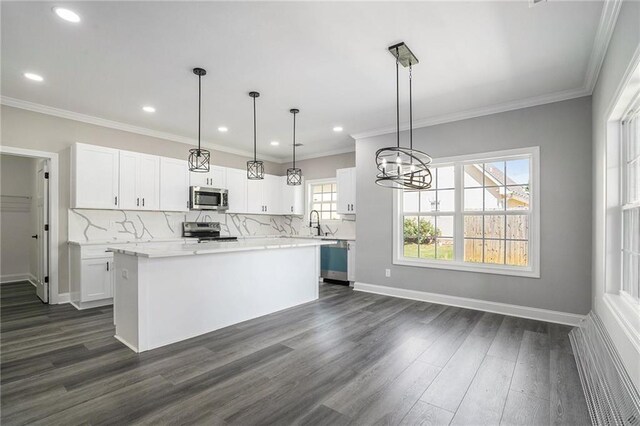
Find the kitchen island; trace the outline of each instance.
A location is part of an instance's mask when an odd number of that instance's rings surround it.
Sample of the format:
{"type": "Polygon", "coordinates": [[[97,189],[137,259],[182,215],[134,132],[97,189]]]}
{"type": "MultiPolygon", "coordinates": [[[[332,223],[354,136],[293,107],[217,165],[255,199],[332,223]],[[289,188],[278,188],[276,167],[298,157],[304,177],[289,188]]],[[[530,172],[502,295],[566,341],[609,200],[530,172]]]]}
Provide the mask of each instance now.
{"type": "Polygon", "coordinates": [[[289,238],[255,238],[228,242],[144,244],[108,247],[114,254],[115,282],[114,293],[114,320],[116,327],[116,338],[136,352],[142,352],[187,339],[244,321],[318,299],[318,278],[320,274],[320,246],[335,243],[331,241],[289,238]]]}

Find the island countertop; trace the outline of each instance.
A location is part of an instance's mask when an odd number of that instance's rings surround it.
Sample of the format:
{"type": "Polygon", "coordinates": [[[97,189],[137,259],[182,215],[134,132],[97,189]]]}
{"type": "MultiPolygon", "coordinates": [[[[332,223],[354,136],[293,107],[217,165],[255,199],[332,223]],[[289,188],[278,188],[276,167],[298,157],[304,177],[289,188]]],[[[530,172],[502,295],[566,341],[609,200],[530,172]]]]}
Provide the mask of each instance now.
{"type": "Polygon", "coordinates": [[[177,242],[157,243],[158,242],[120,245],[116,243],[108,247],[108,250],[117,253],[141,257],[153,258],[200,255],[273,249],[279,249],[301,247],[308,247],[335,244],[335,240],[304,239],[302,238],[252,238],[250,239],[240,239],[236,241],[229,241],[194,243],[181,243],[177,242]]]}

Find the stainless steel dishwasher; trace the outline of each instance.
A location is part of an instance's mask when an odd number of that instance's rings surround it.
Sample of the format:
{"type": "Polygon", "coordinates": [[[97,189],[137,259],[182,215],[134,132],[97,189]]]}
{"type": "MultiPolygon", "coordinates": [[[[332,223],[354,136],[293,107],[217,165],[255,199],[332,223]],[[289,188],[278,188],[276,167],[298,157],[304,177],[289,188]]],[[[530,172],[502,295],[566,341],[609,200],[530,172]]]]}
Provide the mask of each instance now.
{"type": "Polygon", "coordinates": [[[348,241],[343,240],[339,240],[336,244],[321,246],[321,277],[324,279],[336,280],[348,282],[348,241]]]}

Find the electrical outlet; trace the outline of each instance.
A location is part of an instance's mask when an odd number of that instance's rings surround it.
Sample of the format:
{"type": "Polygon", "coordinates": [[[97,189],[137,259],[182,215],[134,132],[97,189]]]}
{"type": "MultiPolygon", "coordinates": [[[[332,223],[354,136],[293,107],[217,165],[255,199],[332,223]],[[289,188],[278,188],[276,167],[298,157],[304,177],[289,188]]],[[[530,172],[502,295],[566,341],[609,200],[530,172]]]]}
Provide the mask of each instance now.
{"type": "Polygon", "coordinates": [[[391,270],[389,269],[385,269],[385,277],[390,277],[391,275],[391,270]]]}
{"type": "Polygon", "coordinates": [[[128,271],[127,269],[123,269],[122,272],[122,276],[124,279],[128,279],[128,271]]]}

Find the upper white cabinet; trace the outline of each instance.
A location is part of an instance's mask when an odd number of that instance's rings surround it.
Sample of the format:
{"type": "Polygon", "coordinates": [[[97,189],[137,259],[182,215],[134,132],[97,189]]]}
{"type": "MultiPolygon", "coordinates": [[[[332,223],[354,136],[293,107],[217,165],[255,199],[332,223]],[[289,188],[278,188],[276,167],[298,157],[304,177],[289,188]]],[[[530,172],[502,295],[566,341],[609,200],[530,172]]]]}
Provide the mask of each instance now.
{"type": "Polygon", "coordinates": [[[72,163],[71,178],[72,185],[71,204],[72,208],[119,209],[118,185],[119,175],[119,150],[115,149],[83,144],[74,144],[71,150],[72,163]]]}
{"type": "Polygon", "coordinates": [[[161,157],[160,162],[160,210],[169,211],[189,211],[189,174],[187,161],[170,158],[161,157]]]}
{"type": "Polygon", "coordinates": [[[140,153],[125,151],[120,151],[119,156],[120,167],[119,168],[119,208],[130,210],[159,210],[160,206],[160,157],[140,153]]]}
{"type": "Polygon", "coordinates": [[[346,168],[336,170],[337,182],[337,212],[340,214],[356,214],[356,168],[346,168]]]}
{"type": "Polygon", "coordinates": [[[247,175],[246,170],[226,168],[226,180],[228,192],[228,201],[229,207],[227,211],[229,213],[243,213],[247,212],[247,175]]]}
{"type": "Polygon", "coordinates": [[[282,190],[281,183],[281,178],[277,176],[265,174],[264,179],[260,180],[246,180],[247,184],[247,213],[258,214],[282,214],[281,207],[281,194],[282,190]]]}
{"type": "Polygon", "coordinates": [[[218,166],[210,166],[210,170],[206,173],[198,172],[189,172],[190,178],[190,186],[198,186],[225,189],[227,188],[226,175],[226,168],[218,166]]]}
{"type": "Polygon", "coordinates": [[[280,185],[282,189],[281,196],[281,206],[280,213],[287,215],[304,215],[304,185],[293,186],[287,185],[287,177],[282,175],[280,185]]]}

